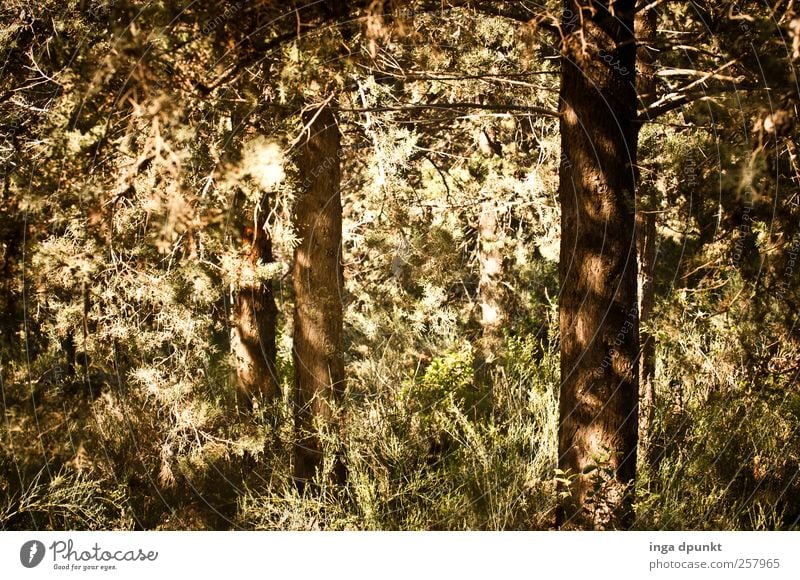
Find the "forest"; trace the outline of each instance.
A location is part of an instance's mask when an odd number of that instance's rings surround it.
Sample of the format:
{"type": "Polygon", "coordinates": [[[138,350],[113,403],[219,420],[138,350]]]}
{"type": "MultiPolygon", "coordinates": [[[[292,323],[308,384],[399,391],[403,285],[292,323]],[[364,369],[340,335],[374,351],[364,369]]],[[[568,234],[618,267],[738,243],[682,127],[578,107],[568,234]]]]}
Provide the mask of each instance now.
{"type": "Polygon", "coordinates": [[[0,15],[0,530],[800,530],[800,276],[800,127],[800,10],[794,0],[2,0],[0,15]]]}

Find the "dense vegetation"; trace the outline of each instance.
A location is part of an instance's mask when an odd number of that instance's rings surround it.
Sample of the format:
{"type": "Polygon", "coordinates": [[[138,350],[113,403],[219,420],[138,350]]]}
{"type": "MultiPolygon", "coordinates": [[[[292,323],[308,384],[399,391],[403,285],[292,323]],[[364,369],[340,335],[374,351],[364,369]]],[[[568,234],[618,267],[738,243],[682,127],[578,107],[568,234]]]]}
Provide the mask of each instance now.
{"type": "Polygon", "coordinates": [[[0,392],[0,529],[549,529],[572,526],[647,529],[797,529],[800,525],[800,337],[796,328],[800,294],[800,165],[797,128],[800,21],[793,2],[715,1],[634,3],[426,1],[320,2],[294,6],[268,0],[194,2],[127,0],[5,0],[0,8],[0,392]],[[602,165],[596,180],[609,179],[620,195],[598,196],[596,206],[616,211],[592,239],[573,218],[595,210],[568,198],[567,184],[594,187],[575,148],[583,134],[602,161],[618,125],[634,151],[616,181],[602,165]],[[562,447],[599,421],[576,403],[564,411],[564,389],[579,398],[596,383],[618,385],[624,442],[601,434],[571,470],[562,447]],[[607,360],[591,341],[577,348],[567,309],[594,303],[611,346],[607,360]],[[594,126],[568,127],[569,82],[604,85],[597,95],[623,99],[633,107],[581,103],[594,126]],[[613,253],[588,280],[569,264],[588,264],[606,242],[613,253]]]}

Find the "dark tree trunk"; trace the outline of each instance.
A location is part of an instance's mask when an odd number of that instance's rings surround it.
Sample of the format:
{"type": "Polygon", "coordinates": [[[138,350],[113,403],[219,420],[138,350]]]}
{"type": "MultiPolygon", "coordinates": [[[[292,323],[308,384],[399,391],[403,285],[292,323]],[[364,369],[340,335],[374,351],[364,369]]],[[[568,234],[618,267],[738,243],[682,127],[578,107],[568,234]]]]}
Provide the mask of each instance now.
{"type": "Polygon", "coordinates": [[[25,225],[23,220],[19,219],[17,203],[13,200],[9,200],[9,195],[7,190],[4,194],[5,199],[0,200],[0,211],[4,217],[0,225],[0,274],[2,278],[0,285],[0,356],[5,360],[12,360],[19,355],[20,349],[19,334],[23,316],[17,288],[17,282],[21,277],[19,265],[23,249],[24,229],[25,225]]]}
{"type": "MultiPolygon", "coordinates": [[[[276,396],[279,390],[279,384],[276,369],[276,343],[275,336],[278,310],[275,304],[271,282],[256,279],[252,274],[247,276],[247,282],[242,284],[236,299],[231,343],[236,362],[239,398],[244,404],[251,405],[254,400],[268,400],[276,396]]],[[[271,238],[268,233],[247,228],[242,239],[248,257],[249,267],[254,269],[259,262],[266,264],[273,262],[271,238]]]]}
{"type": "MultiPolygon", "coordinates": [[[[637,212],[636,216],[637,240],[639,311],[640,325],[645,328],[640,331],[639,387],[640,391],[639,436],[639,456],[641,460],[653,466],[650,445],[655,403],[655,339],[646,328],[652,316],[654,301],[653,271],[656,257],[656,216],[655,191],[651,176],[644,179],[639,179],[637,186],[637,212]]],[[[645,109],[655,101],[655,51],[652,47],[656,40],[657,13],[655,9],[637,12],[635,23],[635,29],[638,47],[637,53],[638,63],[637,89],[640,106],[645,109]]]]}
{"type": "Polygon", "coordinates": [[[560,401],[559,468],[574,478],[557,517],[563,528],[618,528],[627,526],[632,516],[632,493],[636,467],[639,351],[635,228],[636,100],[635,79],[634,0],[627,0],[610,3],[595,2],[590,10],[575,0],[564,0],[560,124],[562,155],[559,192],[562,213],[560,267],[561,396],[560,401]]]}
{"type": "MultiPolygon", "coordinates": [[[[308,139],[301,144],[296,163],[303,183],[295,205],[294,223],[299,243],[295,249],[292,275],[295,301],[294,322],[295,420],[297,435],[294,458],[294,472],[297,484],[302,490],[322,466],[323,452],[320,430],[332,429],[334,421],[334,403],[340,399],[344,386],[343,331],[343,276],[341,260],[342,210],[340,194],[340,136],[334,115],[325,107],[311,125],[308,139]]],[[[344,472],[341,463],[337,457],[332,459],[334,482],[343,484],[344,472]]],[[[316,110],[303,119],[308,124],[316,110]]]]}

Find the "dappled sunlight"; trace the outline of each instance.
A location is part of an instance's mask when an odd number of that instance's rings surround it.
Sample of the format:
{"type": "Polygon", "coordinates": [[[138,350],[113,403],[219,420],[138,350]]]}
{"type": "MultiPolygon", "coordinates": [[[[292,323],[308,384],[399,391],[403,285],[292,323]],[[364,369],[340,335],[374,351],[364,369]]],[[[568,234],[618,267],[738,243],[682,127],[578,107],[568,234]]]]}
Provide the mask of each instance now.
{"type": "Polygon", "coordinates": [[[271,0],[202,2],[4,0],[0,5],[0,355],[0,530],[43,530],[311,530],[800,529],[800,337],[796,331],[800,299],[800,130],[796,70],[800,29],[795,4],[646,2],[374,1],[285,3],[271,0]]]}

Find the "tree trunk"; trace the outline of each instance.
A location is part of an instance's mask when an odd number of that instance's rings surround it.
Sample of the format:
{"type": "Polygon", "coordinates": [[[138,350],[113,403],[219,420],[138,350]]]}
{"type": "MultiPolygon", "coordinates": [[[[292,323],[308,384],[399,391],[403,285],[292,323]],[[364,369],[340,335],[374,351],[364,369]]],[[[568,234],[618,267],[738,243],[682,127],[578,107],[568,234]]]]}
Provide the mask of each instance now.
{"type": "MultiPolygon", "coordinates": [[[[4,181],[4,190],[0,199],[0,213],[4,218],[0,223],[0,271],[2,278],[0,285],[0,357],[4,360],[14,360],[20,354],[20,328],[23,317],[21,310],[21,301],[16,286],[21,277],[19,265],[23,254],[23,246],[25,222],[20,218],[17,200],[10,197],[10,176],[6,175],[4,181]]],[[[0,372],[8,369],[7,364],[0,372]]],[[[9,377],[2,376],[3,381],[9,377]]]]}
{"type": "MultiPolygon", "coordinates": [[[[650,323],[654,302],[653,272],[656,258],[656,206],[652,178],[648,176],[644,179],[638,179],[637,190],[637,212],[636,216],[638,273],[638,298],[640,322],[641,327],[650,323]]],[[[650,443],[655,404],[655,341],[649,330],[641,330],[640,335],[639,382],[640,396],[639,429],[639,456],[641,460],[652,466],[654,459],[651,455],[650,443]]],[[[635,30],[638,47],[637,51],[638,63],[637,89],[639,102],[644,109],[655,101],[656,86],[655,81],[655,50],[651,48],[655,42],[658,15],[655,9],[637,12],[635,20],[635,30]]]]}
{"type": "MultiPolygon", "coordinates": [[[[299,488],[303,489],[322,466],[323,448],[320,435],[331,428],[334,418],[333,404],[340,399],[344,386],[343,327],[343,276],[341,260],[342,212],[340,193],[340,136],[334,115],[325,107],[311,124],[309,137],[300,147],[297,164],[303,183],[295,205],[294,224],[299,243],[295,249],[292,275],[295,301],[294,320],[295,423],[297,434],[294,457],[294,474],[299,488]]],[[[343,467],[337,456],[332,463],[334,482],[343,483],[344,475],[343,467]]],[[[307,124],[317,112],[313,111],[303,119],[307,124]]]]}
{"type": "MultiPolygon", "coordinates": [[[[279,390],[279,384],[276,369],[276,346],[275,335],[278,310],[275,304],[271,282],[257,279],[250,271],[241,286],[235,302],[234,321],[231,343],[236,363],[239,400],[248,405],[252,405],[253,401],[258,399],[267,400],[276,396],[279,390]]],[[[254,270],[259,262],[267,264],[273,261],[271,237],[264,231],[256,231],[252,228],[246,228],[243,241],[248,258],[248,266],[254,270]]]]}
{"type": "MultiPolygon", "coordinates": [[[[656,225],[655,214],[643,209],[637,211],[637,252],[639,263],[638,281],[640,325],[648,323],[652,315],[654,300],[653,272],[656,250],[656,225]]],[[[640,390],[639,452],[643,461],[650,461],[650,444],[655,402],[655,387],[654,383],[655,367],[655,339],[648,330],[640,330],[639,386],[640,390]]]]}
{"type": "Polygon", "coordinates": [[[558,524],[565,528],[618,528],[627,526],[632,516],[632,494],[636,467],[639,351],[635,229],[636,101],[635,80],[634,1],[598,2],[589,10],[576,0],[566,0],[562,24],[564,35],[562,54],[560,124],[562,154],[559,191],[561,207],[560,298],[561,370],[559,468],[574,478],[558,512],[558,524]]]}
{"type": "Polygon", "coordinates": [[[476,359],[476,378],[480,383],[491,387],[493,380],[492,371],[502,357],[503,339],[503,329],[507,321],[504,306],[504,294],[502,286],[503,264],[502,246],[504,241],[504,233],[498,221],[498,203],[494,200],[482,201],[478,227],[478,257],[480,277],[478,288],[478,299],[480,307],[480,321],[481,335],[478,355],[476,359]]]}

